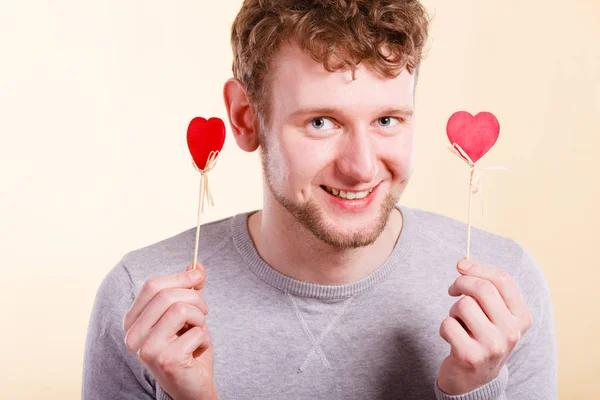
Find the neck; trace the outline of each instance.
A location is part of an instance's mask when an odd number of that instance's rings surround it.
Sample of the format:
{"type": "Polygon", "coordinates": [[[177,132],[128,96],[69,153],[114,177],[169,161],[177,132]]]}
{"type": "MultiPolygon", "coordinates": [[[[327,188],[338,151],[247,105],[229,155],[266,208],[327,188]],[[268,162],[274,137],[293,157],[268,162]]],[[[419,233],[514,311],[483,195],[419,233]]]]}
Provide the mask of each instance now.
{"type": "Polygon", "coordinates": [[[264,209],[250,216],[248,223],[248,229],[258,252],[266,263],[283,274],[298,280],[327,285],[340,285],[355,282],[365,277],[382,265],[392,252],[400,234],[403,222],[401,212],[397,209],[393,210],[384,230],[374,243],[368,246],[351,249],[343,249],[335,248],[320,240],[302,225],[284,208],[274,198],[266,199],[264,209]]]}

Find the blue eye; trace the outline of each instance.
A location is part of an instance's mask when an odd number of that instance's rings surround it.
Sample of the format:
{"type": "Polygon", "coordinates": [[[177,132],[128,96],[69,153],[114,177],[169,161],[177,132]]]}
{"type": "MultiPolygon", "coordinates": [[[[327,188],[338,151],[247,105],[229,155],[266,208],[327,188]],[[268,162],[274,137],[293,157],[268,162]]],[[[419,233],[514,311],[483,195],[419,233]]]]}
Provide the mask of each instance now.
{"type": "Polygon", "coordinates": [[[387,117],[382,117],[378,119],[378,122],[380,126],[385,127],[389,127],[394,126],[399,123],[399,120],[397,118],[393,117],[385,116],[387,117]]]}
{"type": "Polygon", "coordinates": [[[315,129],[320,130],[324,130],[333,129],[335,126],[333,122],[328,118],[322,117],[318,117],[320,118],[314,118],[311,122],[311,126],[315,129]]]}

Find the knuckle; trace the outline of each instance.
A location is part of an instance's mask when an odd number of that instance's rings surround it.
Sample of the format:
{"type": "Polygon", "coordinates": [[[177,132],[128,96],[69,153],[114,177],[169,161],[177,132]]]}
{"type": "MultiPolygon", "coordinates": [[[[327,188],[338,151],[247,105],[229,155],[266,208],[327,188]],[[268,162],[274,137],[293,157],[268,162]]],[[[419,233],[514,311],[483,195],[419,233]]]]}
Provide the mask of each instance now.
{"type": "Polygon", "coordinates": [[[519,329],[511,329],[506,335],[509,346],[512,347],[516,345],[519,341],[521,337],[521,333],[519,329]]]}
{"type": "Polygon", "coordinates": [[[208,314],[209,309],[208,305],[200,293],[198,293],[198,298],[196,304],[198,307],[198,308],[202,310],[204,314],[208,314]]]}
{"type": "Polygon", "coordinates": [[[212,343],[212,339],[210,334],[206,326],[205,325],[203,326],[199,326],[192,328],[195,330],[194,334],[200,341],[202,343],[202,347],[209,347],[212,343]]]}
{"type": "Polygon", "coordinates": [[[207,334],[206,330],[202,327],[198,326],[196,326],[192,328],[191,327],[190,332],[193,336],[198,338],[203,342],[206,340],[207,334]]]}
{"type": "Polygon", "coordinates": [[[158,293],[159,289],[159,282],[158,277],[152,277],[145,281],[141,290],[152,295],[154,295],[158,293]]]}
{"type": "Polygon", "coordinates": [[[452,324],[451,317],[446,317],[442,322],[440,326],[439,332],[440,336],[445,337],[450,328],[450,324],[452,324]]]}
{"type": "Polygon", "coordinates": [[[130,310],[128,310],[124,316],[123,318],[121,328],[122,326],[123,331],[127,332],[129,326],[130,314],[130,310]]]}
{"type": "Polygon", "coordinates": [[[196,309],[195,311],[197,314],[198,318],[200,321],[200,325],[203,326],[206,324],[206,318],[204,314],[201,309],[196,309]]]}
{"type": "Polygon", "coordinates": [[[455,285],[460,286],[458,287],[463,287],[469,284],[469,277],[461,275],[455,280],[455,285]]]}
{"type": "Polygon", "coordinates": [[[460,275],[462,276],[460,276],[456,278],[455,277],[454,283],[455,285],[462,284],[460,283],[464,282],[464,276],[460,275]]]}
{"type": "Polygon", "coordinates": [[[473,370],[479,368],[479,366],[483,363],[483,359],[484,359],[480,352],[472,351],[466,351],[462,360],[466,367],[473,370]]]}
{"type": "Polygon", "coordinates": [[[449,325],[452,324],[452,317],[446,317],[442,322],[441,327],[443,327],[445,329],[449,328],[449,325]]]}
{"type": "MultiPolygon", "coordinates": [[[[458,314],[458,301],[454,303],[450,309],[448,314],[450,318],[451,317],[458,314]]],[[[448,323],[445,324],[448,325],[448,323]]]]}
{"type": "Polygon", "coordinates": [[[188,314],[188,308],[186,304],[182,302],[175,302],[170,308],[171,312],[177,315],[182,317],[186,317],[188,314]]]}
{"type": "Polygon", "coordinates": [[[448,315],[451,317],[456,317],[464,314],[465,310],[466,310],[465,305],[465,301],[461,299],[466,298],[465,296],[454,303],[450,310],[448,315]]]}
{"type": "Polygon", "coordinates": [[[186,315],[181,318],[186,320],[190,326],[197,326],[202,327],[206,325],[205,316],[203,312],[200,308],[194,306],[190,306],[187,311],[186,315]]]}
{"type": "Polygon", "coordinates": [[[499,283],[507,283],[511,281],[512,279],[511,275],[507,272],[502,270],[500,270],[496,272],[496,277],[499,283]]]}
{"type": "Polygon", "coordinates": [[[492,359],[499,359],[503,357],[506,351],[505,347],[498,341],[493,341],[491,345],[489,347],[489,354],[492,359]]]}
{"type": "Polygon", "coordinates": [[[135,342],[133,336],[134,335],[130,332],[128,332],[125,336],[125,343],[126,347],[129,351],[134,352],[136,351],[135,346],[135,342]]]}
{"type": "Polygon", "coordinates": [[[474,301],[473,297],[468,296],[464,296],[464,297],[458,300],[456,304],[456,307],[457,311],[462,313],[465,312],[473,307],[474,301]]]}
{"type": "Polygon", "coordinates": [[[204,303],[200,303],[194,306],[197,308],[204,318],[208,313],[208,306],[204,303]]]}
{"type": "Polygon", "coordinates": [[[205,336],[203,340],[203,343],[204,341],[206,347],[208,347],[212,345],[212,340],[211,335],[207,332],[205,332],[205,336]]]}
{"type": "Polygon", "coordinates": [[[138,356],[143,362],[147,363],[151,362],[153,358],[153,354],[149,346],[145,343],[145,344],[141,346],[138,352],[138,356]]]}
{"type": "Polygon", "coordinates": [[[163,372],[168,373],[173,368],[174,362],[172,356],[171,356],[166,352],[162,352],[162,353],[158,355],[156,360],[156,364],[163,372]]]}
{"type": "Polygon", "coordinates": [[[157,354],[155,363],[165,376],[169,380],[174,380],[178,378],[178,372],[183,362],[177,354],[172,354],[166,351],[162,351],[158,356],[157,354]]]}

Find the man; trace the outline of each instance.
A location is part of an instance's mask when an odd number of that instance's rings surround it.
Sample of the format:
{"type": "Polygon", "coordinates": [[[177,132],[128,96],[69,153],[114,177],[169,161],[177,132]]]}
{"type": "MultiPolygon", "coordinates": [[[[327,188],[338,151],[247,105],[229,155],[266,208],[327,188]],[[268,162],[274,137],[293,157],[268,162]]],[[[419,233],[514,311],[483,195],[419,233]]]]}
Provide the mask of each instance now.
{"type": "Polygon", "coordinates": [[[396,205],[411,176],[415,130],[414,92],[421,52],[427,36],[428,18],[422,6],[415,0],[246,0],[233,26],[234,76],[224,86],[224,97],[232,132],[239,146],[246,151],[261,149],[264,177],[264,209],[204,225],[199,269],[191,271],[195,229],[130,253],[107,275],[98,292],[87,338],[83,387],[83,398],[234,399],[556,399],[556,348],[551,301],[544,275],[527,252],[514,241],[475,229],[473,233],[473,260],[461,259],[466,231],[464,224],[439,215],[396,205]]]}

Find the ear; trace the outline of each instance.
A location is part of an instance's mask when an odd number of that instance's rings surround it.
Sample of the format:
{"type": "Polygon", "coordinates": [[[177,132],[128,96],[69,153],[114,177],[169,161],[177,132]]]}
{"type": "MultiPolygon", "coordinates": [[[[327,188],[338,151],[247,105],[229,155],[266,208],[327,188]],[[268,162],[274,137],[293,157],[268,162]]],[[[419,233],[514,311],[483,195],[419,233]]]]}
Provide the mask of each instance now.
{"type": "Polygon", "coordinates": [[[255,151],[259,146],[260,142],[258,132],[255,126],[255,114],[249,102],[244,85],[237,78],[231,78],[225,83],[223,91],[224,99],[230,123],[234,137],[239,147],[243,150],[249,152],[255,151]]]}

